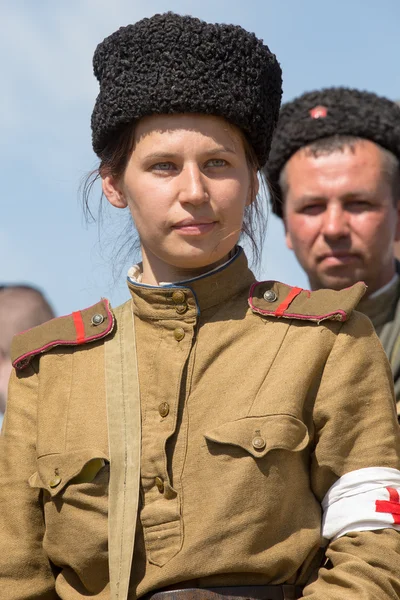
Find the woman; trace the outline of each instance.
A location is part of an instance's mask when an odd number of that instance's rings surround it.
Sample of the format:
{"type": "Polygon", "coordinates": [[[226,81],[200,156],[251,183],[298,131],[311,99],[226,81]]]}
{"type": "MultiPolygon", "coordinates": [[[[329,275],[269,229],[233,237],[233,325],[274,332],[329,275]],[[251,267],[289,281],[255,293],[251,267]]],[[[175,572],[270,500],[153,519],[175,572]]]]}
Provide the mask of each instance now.
{"type": "Polygon", "coordinates": [[[155,598],[234,598],[393,599],[400,595],[399,477],[399,442],[389,370],[383,352],[368,320],[353,310],[364,291],[363,283],[341,292],[323,291],[312,293],[275,282],[256,282],[237,243],[257,195],[257,173],[265,163],[280,104],[281,76],[278,62],[261,41],[237,26],[214,25],[168,13],[122,28],[98,45],[93,64],[101,87],[92,118],[93,146],[98,156],[104,194],[113,206],[130,210],[140,238],[143,262],[129,272],[130,301],[112,312],[107,301],[22,334],[14,342],[13,355],[16,371],[12,378],[0,456],[1,588],[6,599],[155,598]]]}

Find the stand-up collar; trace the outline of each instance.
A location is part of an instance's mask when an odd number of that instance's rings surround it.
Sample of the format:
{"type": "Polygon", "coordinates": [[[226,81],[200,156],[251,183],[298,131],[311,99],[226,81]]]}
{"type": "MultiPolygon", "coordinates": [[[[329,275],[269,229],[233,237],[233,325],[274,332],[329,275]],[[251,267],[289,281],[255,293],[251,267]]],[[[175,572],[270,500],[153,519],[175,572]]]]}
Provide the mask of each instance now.
{"type": "Polygon", "coordinates": [[[391,320],[399,297],[400,287],[399,266],[397,263],[396,268],[396,275],[391,281],[391,282],[370,296],[362,299],[356,309],[368,316],[372,322],[375,329],[379,329],[383,324],[391,320]]]}
{"type": "Polygon", "coordinates": [[[247,259],[243,251],[240,247],[234,257],[220,267],[193,279],[160,286],[153,286],[140,283],[128,277],[128,285],[132,297],[135,314],[143,318],[156,319],[174,319],[181,318],[185,320],[198,316],[201,312],[224,302],[243,291],[248,290],[255,279],[253,274],[248,267],[247,259]]]}

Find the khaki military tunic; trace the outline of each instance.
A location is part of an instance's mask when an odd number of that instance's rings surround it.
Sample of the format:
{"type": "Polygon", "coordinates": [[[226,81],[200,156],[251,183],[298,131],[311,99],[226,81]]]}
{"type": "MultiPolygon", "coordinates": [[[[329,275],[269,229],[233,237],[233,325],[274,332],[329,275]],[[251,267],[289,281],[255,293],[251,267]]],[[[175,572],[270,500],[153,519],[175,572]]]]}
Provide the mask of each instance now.
{"type": "Polygon", "coordinates": [[[373,295],[362,300],[357,308],[361,312],[367,315],[371,320],[384,348],[389,360],[392,370],[394,381],[395,396],[397,404],[397,414],[400,419],[400,276],[400,263],[396,260],[396,269],[397,275],[387,287],[381,292],[373,295]]]}
{"type": "MultiPolygon", "coordinates": [[[[140,501],[130,585],[129,599],[139,597],[151,590],[194,579],[199,586],[290,583],[307,584],[303,596],[314,600],[395,599],[400,593],[400,535],[393,529],[352,532],[329,543],[321,538],[321,502],[330,487],[345,473],[368,467],[400,468],[400,446],[389,366],[368,318],[351,311],[364,291],[361,284],[346,291],[306,293],[275,282],[256,283],[242,252],[228,265],[214,273],[180,285],[155,288],[130,282],[131,304],[134,313],[141,398],[141,428],[140,501]],[[326,546],[326,563],[314,574],[322,546],[326,546]]],[[[112,316],[105,305],[43,327],[18,339],[14,348],[15,364],[22,369],[13,374],[8,407],[0,441],[0,587],[7,600],[109,598],[108,545],[108,483],[110,473],[104,367],[104,341],[115,336],[121,319],[120,308],[112,316]],[[97,330],[93,318],[100,311],[104,321],[97,330]],[[32,351],[32,338],[39,353],[32,351]]]]}

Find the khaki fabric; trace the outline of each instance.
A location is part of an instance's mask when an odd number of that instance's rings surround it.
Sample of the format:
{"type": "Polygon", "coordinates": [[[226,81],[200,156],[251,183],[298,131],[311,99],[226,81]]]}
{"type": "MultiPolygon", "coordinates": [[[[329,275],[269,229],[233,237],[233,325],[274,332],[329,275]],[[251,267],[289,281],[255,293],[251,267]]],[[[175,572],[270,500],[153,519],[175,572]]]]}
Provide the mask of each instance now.
{"type": "Polygon", "coordinates": [[[103,300],[91,307],[64,317],[58,317],[14,337],[11,349],[11,358],[13,366],[17,369],[23,369],[36,356],[58,346],[72,346],[85,344],[106,337],[114,327],[114,318],[110,308],[108,300],[103,300]]]}
{"type": "MultiPolygon", "coordinates": [[[[141,434],[140,497],[128,599],[138,598],[150,590],[196,578],[199,586],[252,584],[307,583],[321,547],[321,500],[331,485],[344,473],[370,466],[400,468],[400,446],[389,365],[368,319],[348,306],[347,321],[325,320],[320,323],[261,315],[250,308],[248,298],[254,279],[241,253],[229,265],[212,274],[178,286],[155,288],[131,283],[141,401],[141,434]]],[[[77,347],[57,347],[33,359],[26,369],[11,376],[10,397],[0,441],[0,582],[5,599],[14,600],[110,598],[108,563],[108,495],[110,470],[107,420],[104,340],[77,347]]],[[[394,599],[400,595],[400,536],[396,530],[351,533],[327,545],[327,563],[306,587],[303,596],[314,600],[394,599]]],[[[320,294],[319,316],[341,308],[336,296],[320,294]]],[[[287,297],[287,288],[274,288],[283,300],[287,297]]],[[[115,310],[116,328],[122,320],[121,309],[115,310]]]]}
{"type": "Polygon", "coordinates": [[[337,291],[333,290],[319,290],[312,292],[298,288],[293,288],[279,282],[269,281],[255,284],[251,287],[249,304],[253,311],[263,315],[319,322],[326,320],[346,321],[366,291],[365,283],[359,282],[349,288],[337,291]],[[277,300],[265,301],[266,294],[273,292],[277,300]],[[296,295],[292,298],[292,290],[296,295]]]}
{"type": "MultiPolygon", "coordinates": [[[[376,297],[366,298],[361,301],[358,309],[370,318],[380,339],[384,349],[388,357],[392,370],[394,381],[394,387],[397,406],[397,413],[400,420],[400,280],[398,279],[385,291],[376,297]]],[[[396,262],[397,273],[400,275],[400,263],[396,262]]]]}

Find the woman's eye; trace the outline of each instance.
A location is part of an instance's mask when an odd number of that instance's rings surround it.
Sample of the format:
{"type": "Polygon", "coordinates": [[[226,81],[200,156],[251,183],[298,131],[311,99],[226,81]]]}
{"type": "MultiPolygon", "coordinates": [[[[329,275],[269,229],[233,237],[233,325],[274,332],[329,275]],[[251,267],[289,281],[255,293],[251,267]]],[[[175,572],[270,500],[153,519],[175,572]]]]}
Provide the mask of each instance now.
{"type": "Polygon", "coordinates": [[[207,162],[207,166],[214,167],[219,167],[224,166],[227,164],[225,160],[221,159],[212,159],[207,162]]]}
{"type": "Polygon", "coordinates": [[[167,162],[161,162],[153,165],[152,168],[153,170],[164,171],[168,171],[173,169],[174,167],[173,163],[167,162]]]}

